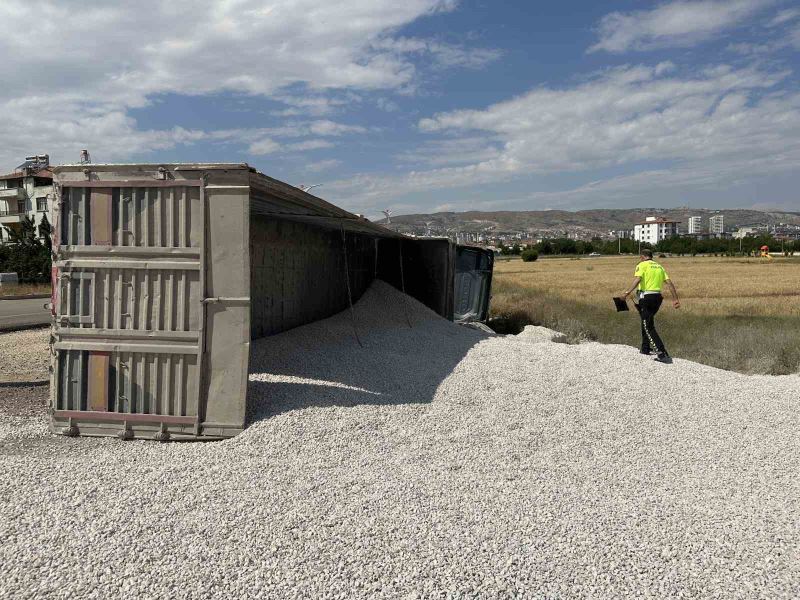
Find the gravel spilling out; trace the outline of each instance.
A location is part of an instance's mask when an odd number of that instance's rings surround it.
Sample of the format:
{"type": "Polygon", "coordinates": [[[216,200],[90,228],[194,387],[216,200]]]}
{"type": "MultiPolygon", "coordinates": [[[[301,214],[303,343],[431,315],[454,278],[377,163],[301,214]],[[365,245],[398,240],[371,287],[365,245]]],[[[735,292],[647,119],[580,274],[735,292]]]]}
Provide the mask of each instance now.
{"type": "Polygon", "coordinates": [[[350,312],[252,343],[250,427],[238,437],[220,443],[171,444],[49,437],[40,418],[0,416],[0,436],[8,450],[0,455],[0,594],[5,597],[262,597],[267,598],[708,596],[791,598],[800,596],[800,377],[743,376],[681,360],[663,366],[625,346],[553,343],[554,332],[533,327],[516,336],[495,336],[447,322],[387,285],[377,281],[356,305],[356,321],[363,348],[355,340],[350,312]]]}

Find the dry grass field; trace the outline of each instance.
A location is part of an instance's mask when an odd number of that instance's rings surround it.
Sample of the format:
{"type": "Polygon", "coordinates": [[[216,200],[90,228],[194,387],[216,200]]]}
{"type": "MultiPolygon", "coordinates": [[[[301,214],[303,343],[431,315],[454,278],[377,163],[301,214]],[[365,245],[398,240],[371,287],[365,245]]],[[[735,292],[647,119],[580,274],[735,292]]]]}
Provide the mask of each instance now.
{"type": "MultiPolygon", "coordinates": [[[[678,288],[683,307],[676,310],[666,301],[656,320],[670,354],[722,368],[747,373],[783,374],[800,372],[800,259],[780,257],[769,263],[756,258],[700,257],[670,257],[660,259],[678,288]]],[[[572,341],[589,340],[638,346],[640,338],[637,312],[615,313],[611,297],[622,293],[631,284],[637,257],[549,258],[530,263],[514,260],[496,262],[491,313],[499,328],[512,332],[526,323],[541,324],[564,332],[572,341]]]]}
{"type": "Polygon", "coordinates": [[[51,290],[50,284],[34,284],[24,283],[22,284],[7,284],[0,286],[0,298],[7,296],[27,295],[36,294],[50,294],[51,290]]]}

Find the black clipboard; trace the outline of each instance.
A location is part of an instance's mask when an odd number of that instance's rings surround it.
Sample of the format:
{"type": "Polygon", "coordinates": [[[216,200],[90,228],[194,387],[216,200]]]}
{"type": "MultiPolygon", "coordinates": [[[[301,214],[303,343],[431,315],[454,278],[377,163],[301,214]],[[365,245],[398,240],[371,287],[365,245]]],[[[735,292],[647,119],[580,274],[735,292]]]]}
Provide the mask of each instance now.
{"type": "Polygon", "coordinates": [[[629,308],[625,299],[618,297],[613,297],[613,299],[617,312],[628,311],[629,308]]]}

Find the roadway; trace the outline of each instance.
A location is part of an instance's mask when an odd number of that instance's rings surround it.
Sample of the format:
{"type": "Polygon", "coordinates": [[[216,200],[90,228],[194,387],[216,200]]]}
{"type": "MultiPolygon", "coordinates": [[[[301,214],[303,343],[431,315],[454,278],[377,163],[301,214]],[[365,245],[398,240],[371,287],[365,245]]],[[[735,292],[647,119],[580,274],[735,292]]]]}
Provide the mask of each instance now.
{"type": "Polygon", "coordinates": [[[33,299],[5,300],[0,299],[0,330],[11,328],[16,328],[34,325],[42,325],[49,324],[51,317],[49,309],[44,308],[44,305],[49,302],[49,298],[31,298],[33,299]]]}

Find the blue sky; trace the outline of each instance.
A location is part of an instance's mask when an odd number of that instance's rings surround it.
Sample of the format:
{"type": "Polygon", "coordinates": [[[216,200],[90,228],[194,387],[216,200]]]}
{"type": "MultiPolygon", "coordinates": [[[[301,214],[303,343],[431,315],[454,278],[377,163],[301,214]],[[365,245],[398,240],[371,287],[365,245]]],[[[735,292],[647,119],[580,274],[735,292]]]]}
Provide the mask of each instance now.
{"type": "Polygon", "coordinates": [[[348,209],[375,217],[386,207],[398,214],[442,210],[521,210],[643,206],[752,207],[800,211],[800,92],[799,88],[800,4],[777,0],[681,0],[669,2],[502,2],[439,0],[347,0],[333,4],[309,0],[185,0],[90,4],[75,0],[35,3],[4,0],[0,12],[6,34],[0,41],[2,79],[16,82],[0,91],[0,126],[6,132],[0,158],[10,168],[26,154],[49,152],[56,162],[72,162],[86,146],[96,161],[246,161],[271,176],[296,184],[323,184],[314,192],[348,209]],[[42,24],[39,37],[26,34],[33,19],[42,24]]]}

